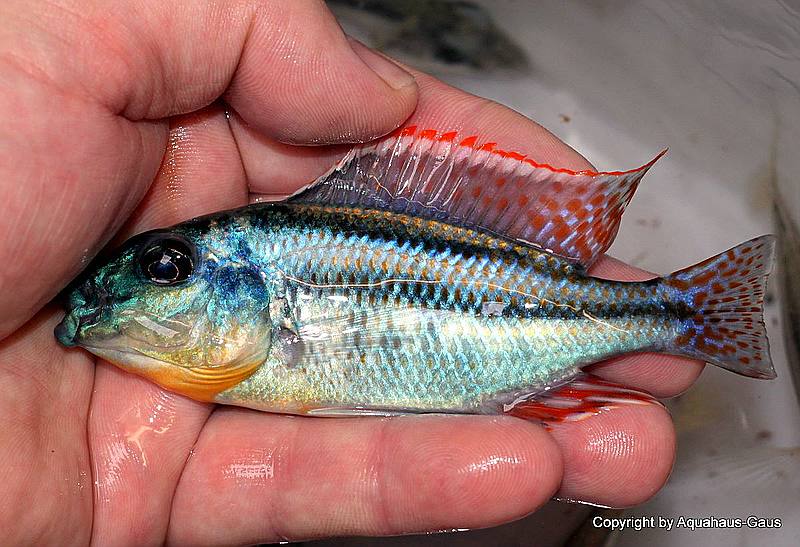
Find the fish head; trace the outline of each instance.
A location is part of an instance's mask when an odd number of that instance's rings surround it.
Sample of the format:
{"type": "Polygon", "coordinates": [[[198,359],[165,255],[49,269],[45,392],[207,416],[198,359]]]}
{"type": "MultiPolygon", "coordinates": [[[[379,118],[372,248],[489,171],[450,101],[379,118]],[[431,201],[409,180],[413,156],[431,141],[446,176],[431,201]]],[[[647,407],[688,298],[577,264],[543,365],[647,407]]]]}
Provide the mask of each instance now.
{"type": "Polygon", "coordinates": [[[269,352],[272,328],[269,319],[270,288],[265,274],[247,260],[248,254],[236,232],[217,228],[199,228],[190,224],[171,229],[148,232],[132,238],[107,259],[89,268],[66,293],[66,316],[55,330],[56,338],[65,346],[80,346],[126,370],[146,377],[167,388],[199,400],[213,400],[216,394],[238,383],[254,372],[264,361],[269,352]]]}

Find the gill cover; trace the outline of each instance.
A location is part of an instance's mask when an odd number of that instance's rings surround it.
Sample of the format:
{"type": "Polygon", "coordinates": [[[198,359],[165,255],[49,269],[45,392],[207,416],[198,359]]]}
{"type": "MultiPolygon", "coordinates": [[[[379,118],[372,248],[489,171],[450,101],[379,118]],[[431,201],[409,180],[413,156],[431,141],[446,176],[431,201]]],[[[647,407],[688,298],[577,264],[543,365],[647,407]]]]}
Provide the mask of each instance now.
{"type": "MultiPolygon", "coordinates": [[[[213,401],[217,394],[236,385],[252,375],[265,360],[270,350],[272,330],[269,315],[269,294],[258,273],[244,264],[229,263],[222,265],[212,263],[207,268],[209,298],[206,304],[198,307],[188,342],[181,347],[163,348],[167,351],[139,349],[143,355],[170,364],[166,366],[140,369],[143,374],[165,388],[201,401],[213,401]]],[[[156,321],[162,327],[170,328],[169,321],[156,321]]]]}

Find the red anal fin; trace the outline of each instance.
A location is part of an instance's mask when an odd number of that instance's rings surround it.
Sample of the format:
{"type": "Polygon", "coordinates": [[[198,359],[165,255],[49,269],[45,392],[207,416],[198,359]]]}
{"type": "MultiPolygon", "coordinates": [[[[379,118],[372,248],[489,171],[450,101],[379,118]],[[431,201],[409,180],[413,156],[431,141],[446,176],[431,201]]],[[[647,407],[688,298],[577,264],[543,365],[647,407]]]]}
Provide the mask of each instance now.
{"type": "Polygon", "coordinates": [[[506,414],[529,420],[542,421],[545,425],[580,420],[597,414],[604,410],[625,405],[663,405],[649,393],[606,381],[589,374],[581,373],[566,383],[517,401],[504,410],[506,414]]]}

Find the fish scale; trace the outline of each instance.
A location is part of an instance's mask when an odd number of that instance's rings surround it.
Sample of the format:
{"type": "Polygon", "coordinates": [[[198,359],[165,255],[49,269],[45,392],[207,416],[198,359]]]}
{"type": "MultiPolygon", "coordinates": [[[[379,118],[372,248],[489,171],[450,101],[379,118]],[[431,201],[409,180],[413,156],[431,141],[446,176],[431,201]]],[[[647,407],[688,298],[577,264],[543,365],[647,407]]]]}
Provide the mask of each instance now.
{"type": "Polygon", "coordinates": [[[472,413],[525,390],[538,389],[575,372],[577,367],[620,352],[653,348],[666,329],[672,328],[664,314],[651,317],[646,328],[633,328],[628,315],[654,314],[659,287],[653,283],[646,292],[620,288],[618,283],[574,276],[571,264],[530,248],[521,253],[509,244],[478,233],[453,232],[434,223],[423,226],[424,236],[399,216],[380,215],[379,230],[374,230],[375,212],[308,206],[270,206],[269,214],[251,224],[264,232],[260,240],[283,242],[275,246],[276,254],[261,257],[265,264],[276,264],[294,291],[306,291],[312,300],[296,299],[301,326],[333,323],[324,342],[308,343],[301,364],[273,363],[220,397],[255,398],[245,392],[278,384],[269,371],[301,368],[305,382],[290,383],[297,390],[277,397],[298,404],[338,407],[361,406],[368,399],[375,408],[414,410],[454,409],[472,413]],[[602,297],[629,297],[622,314],[607,314],[613,309],[602,297]],[[503,311],[493,316],[483,312],[485,303],[501,303],[503,311]],[[345,324],[356,325],[358,337],[336,331],[345,324]],[[472,244],[477,241],[491,249],[482,251],[472,244]]]}

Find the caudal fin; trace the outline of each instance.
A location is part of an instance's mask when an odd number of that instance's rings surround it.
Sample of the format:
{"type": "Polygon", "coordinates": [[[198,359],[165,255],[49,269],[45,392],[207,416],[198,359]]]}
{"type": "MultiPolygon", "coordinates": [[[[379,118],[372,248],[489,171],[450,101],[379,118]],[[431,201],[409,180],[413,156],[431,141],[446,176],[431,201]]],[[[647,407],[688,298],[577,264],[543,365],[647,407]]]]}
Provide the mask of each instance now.
{"type": "Polygon", "coordinates": [[[763,318],[763,301],[766,282],[772,266],[775,249],[775,238],[769,234],[751,240],[698,264],[674,273],[665,279],[673,301],[684,303],[691,315],[682,322],[678,336],[674,340],[672,349],[677,353],[697,358],[749,377],[769,379],[776,377],[769,353],[769,345],[763,318]]]}

